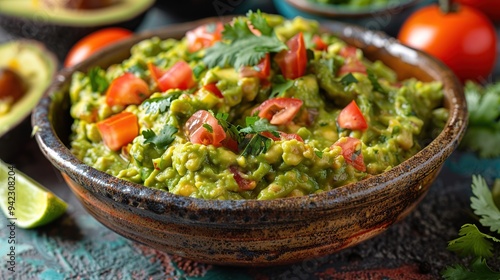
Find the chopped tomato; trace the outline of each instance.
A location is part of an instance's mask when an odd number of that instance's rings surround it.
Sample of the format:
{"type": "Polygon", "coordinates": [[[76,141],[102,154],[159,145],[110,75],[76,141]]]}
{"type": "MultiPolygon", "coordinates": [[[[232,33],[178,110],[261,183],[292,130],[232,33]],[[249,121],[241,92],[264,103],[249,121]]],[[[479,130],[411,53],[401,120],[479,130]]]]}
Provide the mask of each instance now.
{"type": "Polygon", "coordinates": [[[187,32],[186,35],[188,50],[191,52],[195,52],[202,49],[212,46],[216,42],[222,40],[222,32],[224,29],[224,25],[220,22],[212,23],[200,26],[194,29],[187,32]]]}
{"type": "Polygon", "coordinates": [[[357,60],[347,60],[345,64],[341,66],[337,74],[340,76],[350,73],[359,72],[357,73],[367,74],[366,67],[361,61],[357,60]]]}
{"type": "Polygon", "coordinates": [[[271,124],[278,125],[286,124],[293,120],[296,115],[299,111],[303,103],[303,101],[299,99],[295,98],[280,97],[276,98],[269,99],[265,101],[252,111],[252,115],[257,112],[259,117],[268,119],[271,124]]]}
{"type": "Polygon", "coordinates": [[[222,126],[219,124],[217,119],[209,112],[205,110],[199,110],[190,117],[187,121],[184,127],[189,139],[193,143],[207,145],[213,145],[217,147],[222,146],[222,141],[226,138],[226,134],[222,126]]]}
{"type": "Polygon", "coordinates": [[[352,58],[357,59],[357,48],[353,46],[346,46],[342,48],[339,53],[342,57],[347,58],[352,58]]]}
{"type": "Polygon", "coordinates": [[[203,86],[203,88],[212,93],[216,96],[220,98],[223,98],[222,92],[221,92],[216,85],[216,83],[210,83],[208,84],[203,86]]]}
{"type": "Polygon", "coordinates": [[[305,44],[302,32],[296,35],[287,41],[287,45],[289,49],[280,52],[274,57],[279,66],[284,77],[288,79],[295,79],[300,77],[304,75],[306,71],[307,61],[307,53],[305,44]]]}
{"type": "MultiPolygon", "coordinates": [[[[192,70],[188,63],[182,60],[175,64],[169,69],[162,74],[157,80],[157,84],[160,90],[164,92],[170,89],[177,89],[184,90],[194,87],[195,83],[192,70]]],[[[161,70],[154,70],[155,73],[161,74],[161,70]]]]}
{"type": "Polygon", "coordinates": [[[366,166],[365,166],[361,148],[362,148],[362,144],[360,140],[356,138],[350,137],[342,137],[336,142],[332,145],[332,147],[336,146],[340,146],[342,149],[342,154],[346,162],[351,165],[356,169],[360,171],[366,171],[366,166]]]}
{"type": "Polygon", "coordinates": [[[158,80],[164,75],[166,71],[159,68],[154,64],[152,62],[148,62],[147,65],[149,71],[151,76],[157,85],[158,85],[158,80]]]}
{"type": "Polygon", "coordinates": [[[365,130],[368,126],[366,121],[361,111],[354,100],[346,106],[340,113],[337,120],[338,123],[341,128],[355,130],[365,130]]]}
{"type": "Polygon", "coordinates": [[[104,143],[110,150],[116,151],[127,144],[133,141],[133,139],[139,135],[138,119],[136,115],[130,112],[121,112],[97,123],[97,128],[100,133],[104,143]]]}
{"type": "Polygon", "coordinates": [[[315,45],[314,48],[314,49],[319,50],[325,50],[329,47],[328,46],[322,39],[319,35],[315,34],[312,39],[313,44],[315,45]]]}
{"type": "Polygon", "coordinates": [[[120,105],[124,106],[134,104],[141,104],[145,99],[149,97],[151,93],[148,85],[145,81],[131,73],[128,72],[113,80],[107,90],[106,95],[106,102],[109,106],[120,105]]]}
{"type": "Polygon", "coordinates": [[[240,190],[242,191],[253,190],[256,186],[257,185],[256,181],[250,180],[243,177],[241,171],[236,167],[232,166],[228,168],[233,175],[233,177],[238,185],[240,190]]]}
{"type": "Polygon", "coordinates": [[[271,65],[270,61],[270,57],[269,52],[257,65],[253,66],[247,66],[243,67],[240,71],[240,76],[243,77],[256,77],[260,79],[265,79],[269,78],[271,65]]]}
{"type": "Polygon", "coordinates": [[[305,142],[304,141],[298,134],[292,133],[287,133],[280,131],[278,131],[279,135],[279,137],[277,137],[271,133],[266,131],[261,133],[262,136],[269,138],[275,141],[284,140],[292,140],[294,139],[301,142],[305,142]]]}

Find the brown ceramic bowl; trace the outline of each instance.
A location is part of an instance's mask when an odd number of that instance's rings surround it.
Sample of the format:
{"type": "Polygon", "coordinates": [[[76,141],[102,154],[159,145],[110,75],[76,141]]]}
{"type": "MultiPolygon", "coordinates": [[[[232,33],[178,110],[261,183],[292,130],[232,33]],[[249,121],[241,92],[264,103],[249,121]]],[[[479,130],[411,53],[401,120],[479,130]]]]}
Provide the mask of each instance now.
{"type": "Polygon", "coordinates": [[[67,92],[74,70],[86,71],[93,66],[105,67],[111,64],[120,62],[128,56],[130,47],[140,40],[156,35],[162,38],[181,37],[187,30],[213,19],[173,26],[150,33],[144,33],[106,49],[74,68],[62,71],[34,111],[32,121],[36,128],[36,138],[43,153],[64,175],[71,189],[90,214],[107,227],[128,238],[148,245],[156,249],[206,263],[251,266],[264,266],[284,264],[333,253],[347,247],[355,245],[382,232],[390,226],[404,217],[421,201],[446,160],[459,143],[466,127],[467,119],[466,104],[461,86],[450,70],[430,56],[402,45],[397,41],[382,34],[339,23],[326,23],[323,27],[350,43],[362,49],[368,58],[381,60],[397,71],[400,78],[416,77],[424,81],[439,80],[443,82],[445,90],[445,106],[450,110],[450,117],[444,130],[419,153],[386,173],[368,178],[360,182],[318,194],[300,197],[261,201],[255,200],[225,201],[197,199],[175,195],[112,177],[85,164],[72,155],[68,147],[68,137],[72,120],[68,114],[69,104],[67,92]]]}

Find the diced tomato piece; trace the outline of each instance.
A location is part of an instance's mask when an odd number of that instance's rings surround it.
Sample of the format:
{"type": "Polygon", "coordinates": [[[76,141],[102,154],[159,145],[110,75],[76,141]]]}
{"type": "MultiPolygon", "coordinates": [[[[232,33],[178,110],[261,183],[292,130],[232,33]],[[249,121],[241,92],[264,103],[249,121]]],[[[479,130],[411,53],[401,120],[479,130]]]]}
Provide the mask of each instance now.
{"type": "Polygon", "coordinates": [[[221,91],[220,91],[216,85],[216,83],[210,83],[208,84],[203,86],[203,88],[212,93],[216,96],[220,98],[224,98],[221,91]]]}
{"type": "Polygon", "coordinates": [[[313,42],[315,46],[314,49],[324,51],[322,50],[326,50],[328,47],[328,46],[322,39],[318,34],[315,34],[312,39],[312,43],[313,42]]]}
{"type": "Polygon", "coordinates": [[[184,128],[190,141],[190,142],[198,144],[209,145],[213,145],[217,147],[222,146],[222,141],[226,138],[226,134],[222,126],[219,124],[217,119],[209,112],[205,110],[199,110],[190,117],[185,124],[184,128]],[[203,126],[208,124],[209,128],[203,126]]]}
{"type": "Polygon", "coordinates": [[[261,79],[265,79],[269,78],[271,65],[270,60],[270,54],[268,53],[257,65],[253,66],[247,66],[243,67],[240,71],[240,76],[243,77],[255,77],[261,79]]]}
{"type": "Polygon", "coordinates": [[[280,97],[266,100],[257,107],[252,111],[252,115],[257,112],[259,117],[268,119],[271,124],[278,125],[286,124],[293,120],[296,115],[299,111],[303,103],[303,101],[299,99],[295,98],[280,97]]]}
{"type": "Polygon", "coordinates": [[[257,185],[256,181],[250,180],[243,177],[241,172],[237,167],[233,166],[229,167],[229,169],[232,174],[233,172],[233,177],[238,185],[240,190],[242,191],[253,190],[256,186],[257,185]]]}
{"type": "Polygon", "coordinates": [[[106,102],[109,106],[120,105],[124,106],[134,104],[138,105],[142,103],[145,99],[149,97],[151,93],[148,85],[145,81],[131,73],[128,72],[113,80],[107,90],[106,95],[106,102]]]}
{"type": "Polygon", "coordinates": [[[166,71],[157,67],[156,65],[151,62],[148,62],[147,65],[149,71],[151,76],[157,85],[158,85],[158,80],[164,75],[166,71]]]}
{"type": "Polygon", "coordinates": [[[288,79],[295,79],[300,77],[304,75],[306,71],[307,61],[307,52],[302,32],[301,32],[296,35],[287,41],[288,50],[284,50],[278,53],[275,57],[275,59],[279,66],[284,77],[288,79]]]}
{"type": "Polygon", "coordinates": [[[100,133],[104,143],[110,150],[116,151],[127,144],[133,141],[133,139],[139,135],[138,119],[136,115],[130,112],[121,112],[97,123],[97,128],[100,133]]]}
{"type": "Polygon", "coordinates": [[[294,139],[301,142],[305,142],[304,141],[298,134],[292,133],[287,133],[280,131],[278,131],[279,135],[279,137],[277,137],[270,132],[266,131],[261,133],[262,136],[269,138],[275,141],[284,140],[292,140],[294,139]]]}
{"type": "Polygon", "coordinates": [[[192,70],[188,63],[182,60],[172,66],[171,68],[164,72],[162,76],[158,78],[157,83],[160,90],[164,92],[170,89],[177,89],[184,90],[194,87],[195,83],[192,70]]]}
{"type": "Polygon", "coordinates": [[[345,129],[358,130],[364,130],[368,128],[367,123],[361,111],[354,100],[353,100],[341,111],[338,117],[337,121],[340,127],[345,129]]]}
{"type": "Polygon", "coordinates": [[[342,137],[336,142],[332,146],[332,147],[336,146],[340,146],[342,149],[342,154],[346,162],[351,165],[357,170],[365,172],[367,167],[365,166],[362,151],[362,144],[360,140],[356,138],[350,137],[342,137]]]}
{"type": "Polygon", "coordinates": [[[357,48],[353,46],[346,46],[342,48],[339,53],[342,57],[347,58],[353,58],[357,59],[357,48]]]}
{"type": "Polygon", "coordinates": [[[238,153],[239,149],[238,144],[239,143],[228,135],[226,133],[226,138],[221,142],[222,146],[227,148],[235,153],[238,153]]]}
{"type": "Polygon", "coordinates": [[[365,74],[367,73],[366,67],[361,61],[357,60],[347,60],[345,64],[341,66],[337,74],[338,76],[342,76],[349,73],[353,73],[355,72],[365,74]]]}
{"type": "Polygon", "coordinates": [[[187,43],[189,52],[195,52],[202,49],[212,46],[216,42],[222,40],[222,32],[224,29],[224,25],[220,22],[212,23],[200,26],[194,29],[187,32],[186,35],[187,43]]]}

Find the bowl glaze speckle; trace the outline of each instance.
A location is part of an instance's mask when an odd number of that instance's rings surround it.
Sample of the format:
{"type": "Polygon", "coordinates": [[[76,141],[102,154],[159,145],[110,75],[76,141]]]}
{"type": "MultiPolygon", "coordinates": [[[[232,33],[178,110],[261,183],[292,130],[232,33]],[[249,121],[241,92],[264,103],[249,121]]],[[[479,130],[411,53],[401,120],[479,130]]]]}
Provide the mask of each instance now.
{"type": "Polygon", "coordinates": [[[219,18],[171,26],[153,32],[143,33],[105,49],[73,68],[62,70],[34,111],[31,123],[37,128],[36,139],[45,156],[63,173],[71,189],[90,214],[107,227],[126,237],[166,252],[206,263],[249,266],[267,266],[297,262],[305,259],[326,255],[357,244],[382,232],[388,227],[406,216],[423,198],[447,158],[457,146],[466,128],[467,118],[466,104],[461,85],[449,69],[428,55],[402,45],[397,41],[384,34],[336,22],[323,23],[322,27],[364,51],[367,59],[379,59],[398,72],[399,78],[415,77],[424,81],[439,80],[443,82],[445,91],[445,106],[451,111],[445,129],[419,153],[386,173],[368,178],[360,182],[315,195],[266,201],[251,200],[230,201],[206,200],[179,196],[112,177],[85,164],[72,155],[68,147],[71,119],[69,115],[69,99],[67,91],[74,71],[85,71],[95,66],[106,67],[113,63],[118,63],[130,55],[129,50],[132,45],[146,38],[157,35],[161,38],[179,38],[188,30],[219,18]]]}

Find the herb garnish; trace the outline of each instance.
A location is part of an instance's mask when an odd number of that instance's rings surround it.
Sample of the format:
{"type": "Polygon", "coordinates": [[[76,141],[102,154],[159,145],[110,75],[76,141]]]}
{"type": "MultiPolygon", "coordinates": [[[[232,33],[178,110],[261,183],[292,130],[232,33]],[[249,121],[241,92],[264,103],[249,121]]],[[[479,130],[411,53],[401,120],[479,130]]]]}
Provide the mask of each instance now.
{"type": "Polygon", "coordinates": [[[162,129],[158,135],[152,130],[150,129],[143,131],[142,134],[145,139],[144,143],[147,144],[147,143],[151,143],[160,149],[164,149],[165,148],[173,142],[175,138],[174,134],[179,130],[175,127],[170,125],[165,125],[162,129]]]}
{"type": "Polygon", "coordinates": [[[373,87],[373,90],[384,94],[387,94],[387,90],[382,87],[378,81],[378,79],[376,75],[371,69],[367,69],[367,72],[368,78],[370,81],[373,87]]]}
{"type": "Polygon", "coordinates": [[[353,83],[357,83],[358,81],[354,76],[352,73],[349,73],[342,77],[343,78],[339,81],[345,86],[347,86],[353,83]]]}
{"type": "Polygon", "coordinates": [[[102,68],[98,67],[94,67],[89,70],[88,75],[90,83],[91,89],[94,92],[100,93],[104,93],[108,87],[109,83],[105,75],[106,75],[105,71],[102,68]]]}
{"type": "MultiPolygon", "coordinates": [[[[444,279],[500,279],[500,272],[493,271],[487,264],[487,259],[493,256],[493,242],[500,243],[500,239],[488,234],[481,232],[475,224],[464,224],[459,231],[459,238],[453,240],[448,243],[448,249],[464,257],[472,256],[472,260],[468,268],[458,264],[446,268],[442,273],[444,279]]],[[[498,207],[495,203],[495,198],[485,182],[484,178],[478,175],[473,175],[472,180],[472,188],[471,207],[479,218],[481,225],[490,229],[492,234],[500,234],[500,211],[498,207]]],[[[493,188],[500,188],[500,180],[498,179],[493,188]]]]}
{"type": "Polygon", "coordinates": [[[280,96],[290,88],[294,85],[294,80],[289,80],[285,78],[281,75],[276,75],[273,79],[271,93],[269,99],[275,97],[280,96]]]}
{"type": "Polygon", "coordinates": [[[142,103],[142,106],[146,109],[146,113],[163,113],[167,111],[174,100],[179,98],[181,94],[182,96],[183,91],[175,91],[173,92],[169,92],[171,93],[166,96],[159,97],[155,98],[151,98],[146,100],[142,103]]]}
{"type": "Polygon", "coordinates": [[[272,28],[259,10],[257,13],[249,12],[246,18],[237,18],[231,23],[224,24],[223,39],[204,51],[206,51],[203,61],[209,69],[217,66],[223,67],[230,66],[237,69],[243,66],[247,66],[256,65],[268,52],[278,52],[287,48],[286,44],[278,39],[274,33],[272,28]],[[260,36],[255,35],[248,26],[248,20],[256,30],[260,31],[260,36]]]}

